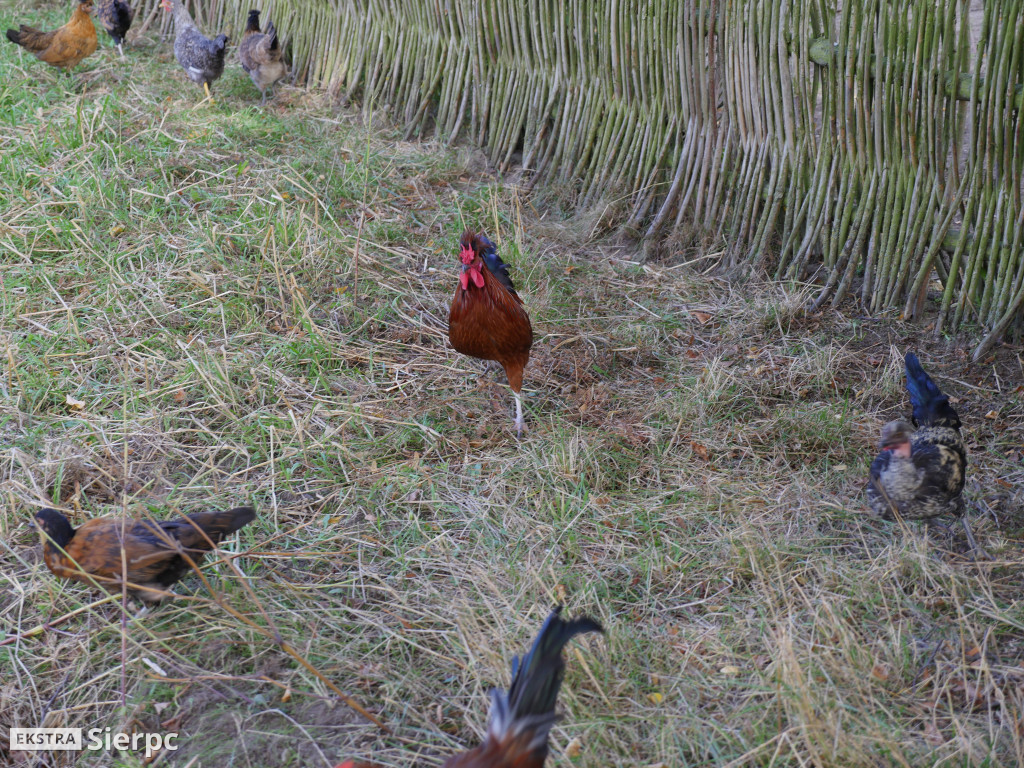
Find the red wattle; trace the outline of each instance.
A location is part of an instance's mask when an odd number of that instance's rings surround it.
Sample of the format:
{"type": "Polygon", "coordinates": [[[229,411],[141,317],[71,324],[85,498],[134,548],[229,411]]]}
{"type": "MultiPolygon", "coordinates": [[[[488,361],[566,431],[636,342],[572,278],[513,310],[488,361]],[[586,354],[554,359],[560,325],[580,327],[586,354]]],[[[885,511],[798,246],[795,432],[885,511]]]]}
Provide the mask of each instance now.
{"type": "Polygon", "coordinates": [[[463,272],[459,275],[462,290],[468,290],[468,286],[469,278],[468,272],[463,272]]]}
{"type": "Polygon", "coordinates": [[[481,272],[477,269],[471,269],[469,273],[472,277],[473,281],[477,287],[481,288],[484,287],[485,281],[481,272]]]}

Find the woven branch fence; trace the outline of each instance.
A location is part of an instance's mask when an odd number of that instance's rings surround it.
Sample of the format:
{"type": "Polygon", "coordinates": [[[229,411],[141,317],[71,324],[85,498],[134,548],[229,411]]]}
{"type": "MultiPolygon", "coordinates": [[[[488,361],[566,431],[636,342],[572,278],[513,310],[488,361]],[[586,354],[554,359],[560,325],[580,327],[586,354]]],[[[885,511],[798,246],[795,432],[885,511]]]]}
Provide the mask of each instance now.
{"type": "MultiPolygon", "coordinates": [[[[976,357],[1003,335],[1024,336],[1024,209],[1022,203],[1024,64],[1024,0],[907,0],[848,0],[838,7],[824,0],[274,0],[262,9],[283,34],[297,79],[388,108],[410,134],[473,140],[503,171],[515,163],[526,169],[532,181],[569,183],[582,207],[613,196],[630,201],[627,226],[651,239],[685,225],[721,235],[730,244],[722,269],[767,268],[779,279],[814,280],[820,288],[813,304],[837,304],[853,293],[869,312],[899,308],[908,319],[923,311],[929,286],[941,285],[935,334],[973,323],[988,329],[976,357]]],[[[201,26],[238,37],[250,4],[234,0],[212,0],[195,11],[201,26]]],[[[157,0],[143,0],[142,16],[154,12],[157,0]]]]}

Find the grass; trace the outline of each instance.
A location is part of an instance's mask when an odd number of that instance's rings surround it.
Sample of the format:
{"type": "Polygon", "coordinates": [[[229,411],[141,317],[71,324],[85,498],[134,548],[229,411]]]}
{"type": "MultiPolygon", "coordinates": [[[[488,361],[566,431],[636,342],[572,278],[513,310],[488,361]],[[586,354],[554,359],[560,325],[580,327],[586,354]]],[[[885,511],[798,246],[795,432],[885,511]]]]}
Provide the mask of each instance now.
{"type": "MultiPolygon", "coordinates": [[[[643,264],[637,248],[604,237],[591,212],[568,218],[491,175],[472,150],[401,140],[382,118],[342,111],[319,95],[284,86],[266,108],[233,59],[208,105],[175,65],[169,45],[149,35],[118,58],[108,43],[67,79],[8,45],[0,46],[2,130],[0,137],[0,342],[0,577],[0,728],[62,725],[181,732],[180,749],[157,760],[173,766],[332,766],[348,757],[371,756],[382,765],[436,765],[484,735],[489,687],[507,685],[509,659],[526,647],[552,603],[600,618],[608,635],[573,643],[552,748],[555,765],[736,766],[1019,765],[1024,759],[1022,366],[1019,350],[1003,347],[980,367],[967,363],[968,338],[936,341],[921,327],[864,316],[856,306],[808,315],[806,288],[753,281],[731,285],[678,263],[708,264],[707,249],[680,250],[643,264]],[[48,573],[28,521],[37,506],[58,504],[76,519],[123,512],[158,516],[255,503],[260,516],[169,604],[123,624],[120,604],[48,573]],[[973,565],[935,536],[865,520],[862,487],[881,424],[907,412],[900,356],[912,347],[956,401],[966,427],[976,534],[995,560],[973,565]],[[535,323],[535,352],[526,373],[527,436],[514,438],[512,400],[501,373],[453,353],[446,341],[446,309],[456,282],[456,244],[464,223],[485,227],[510,265],[535,323]],[[389,737],[340,702],[333,684],[388,724],[389,737]]],[[[0,0],[3,22],[62,23],[66,9],[0,0]]],[[[142,756],[84,753],[79,765],[141,766],[142,756]]],[[[0,761],[21,761],[0,737],[0,761]]]]}

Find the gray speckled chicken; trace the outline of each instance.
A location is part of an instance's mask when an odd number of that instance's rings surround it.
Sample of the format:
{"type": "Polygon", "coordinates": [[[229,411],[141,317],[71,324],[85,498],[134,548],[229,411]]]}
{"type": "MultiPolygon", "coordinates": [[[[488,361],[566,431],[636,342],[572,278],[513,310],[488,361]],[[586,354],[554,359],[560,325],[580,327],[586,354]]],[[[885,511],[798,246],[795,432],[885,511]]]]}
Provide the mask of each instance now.
{"type": "Polygon", "coordinates": [[[165,11],[173,11],[175,28],[174,52],[178,62],[192,81],[203,85],[206,97],[212,101],[209,85],[221,76],[224,68],[226,48],[229,41],[228,37],[222,33],[212,40],[203,35],[196,26],[192,18],[179,0],[162,0],[162,5],[165,11]]]}
{"type": "Polygon", "coordinates": [[[923,369],[915,355],[909,351],[905,357],[907,386],[912,406],[912,418],[917,431],[904,421],[891,422],[883,428],[879,454],[872,463],[867,491],[868,502],[874,514],[885,519],[901,518],[920,520],[935,524],[937,518],[948,515],[961,519],[971,547],[976,547],[966,516],[963,495],[967,460],[965,447],[960,432],[961,423],[958,414],[938,387],[923,369]]]}
{"type": "Polygon", "coordinates": [[[249,74],[254,84],[262,93],[261,105],[265,104],[268,90],[275,83],[286,75],[287,70],[278,43],[276,30],[272,22],[268,22],[265,33],[260,31],[260,11],[250,10],[245,31],[239,46],[239,57],[242,68],[249,74]]]}

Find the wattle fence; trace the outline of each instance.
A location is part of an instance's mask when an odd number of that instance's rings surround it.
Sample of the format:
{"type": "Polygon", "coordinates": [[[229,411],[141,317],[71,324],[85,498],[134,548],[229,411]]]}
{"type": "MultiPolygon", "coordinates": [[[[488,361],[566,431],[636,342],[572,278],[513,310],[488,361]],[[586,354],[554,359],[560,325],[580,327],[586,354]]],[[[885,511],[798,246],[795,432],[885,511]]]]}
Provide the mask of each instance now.
{"type": "MultiPolygon", "coordinates": [[[[899,310],[909,319],[934,303],[936,334],[973,324],[987,330],[975,357],[1004,335],[1024,336],[1024,208],[1022,204],[1024,65],[1024,0],[909,1],[737,0],[276,0],[261,8],[280,30],[299,81],[388,109],[409,135],[470,140],[484,149],[497,168],[523,167],[532,183],[558,182],[582,206],[610,197],[629,201],[626,226],[645,238],[657,238],[682,225],[720,235],[728,245],[721,265],[725,270],[763,268],[780,280],[813,280],[818,287],[815,305],[857,297],[866,311],[899,310]]],[[[239,36],[250,4],[232,0],[211,0],[195,13],[202,27],[239,36]]],[[[156,0],[142,0],[141,17],[154,11],[156,0]]]]}

